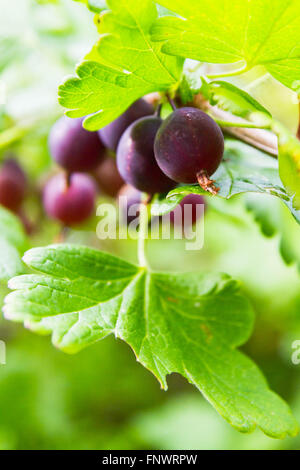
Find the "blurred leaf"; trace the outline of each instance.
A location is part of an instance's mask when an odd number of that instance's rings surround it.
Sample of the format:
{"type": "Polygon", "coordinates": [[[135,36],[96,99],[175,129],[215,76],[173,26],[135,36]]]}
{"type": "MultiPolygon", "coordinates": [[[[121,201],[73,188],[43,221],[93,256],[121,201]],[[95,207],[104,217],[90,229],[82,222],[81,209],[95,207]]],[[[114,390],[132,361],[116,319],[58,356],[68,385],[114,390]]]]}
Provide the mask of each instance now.
{"type": "Polygon", "coordinates": [[[21,257],[26,249],[28,249],[28,243],[21,222],[9,211],[0,206],[0,280],[7,280],[16,275],[24,272],[24,266],[21,260],[21,257]]]}
{"type": "Polygon", "coordinates": [[[11,36],[13,37],[0,37],[0,73],[8,66],[9,66],[11,62],[16,61],[20,58],[22,54],[24,55],[25,48],[21,42],[19,38],[11,36]]]}
{"type": "Polygon", "coordinates": [[[104,10],[108,8],[107,7],[105,0],[72,0],[74,1],[84,3],[91,11],[95,13],[99,13],[104,10]]]}
{"type": "Polygon", "coordinates": [[[94,113],[85,120],[85,127],[91,130],[96,130],[106,125],[116,118],[131,105],[134,101],[148,93],[156,91],[166,91],[176,86],[180,76],[183,60],[160,53],[160,43],[152,43],[149,36],[149,30],[158,15],[154,4],[149,0],[138,3],[134,0],[108,0],[108,6],[113,10],[102,15],[99,30],[101,37],[98,43],[87,57],[89,60],[84,61],[77,69],[78,78],[71,78],[59,87],[59,100],[61,105],[71,109],[67,112],[67,116],[74,117],[84,116],[94,113]]]}
{"type": "Polygon", "coordinates": [[[296,263],[300,271],[300,247],[298,242],[300,235],[300,227],[295,224],[289,213],[284,206],[279,205],[279,201],[274,198],[268,197],[262,197],[262,195],[254,194],[248,194],[245,201],[246,207],[253,215],[254,218],[261,228],[262,233],[267,237],[272,237],[278,234],[280,237],[280,244],[279,246],[281,255],[285,262],[288,264],[296,263]]]}
{"type": "Polygon", "coordinates": [[[255,194],[250,194],[246,196],[245,202],[246,208],[251,212],[255,220],[260,227],[263,234],[267,237],[272,237],[281,230],[281,226],[282,220],[278,205],[278,201],[276,199],[269,197],[261,197],[261,195],[255,194]]]}
{"type": "Polygon", "coordinates": [[[279,136],[279,143],[278,147],[279,151],[278,157],[279,163],[279,173],[282,181],[291,197],[294,209],[300,210],[300,143],[298,139],[292,135],[285,132],[283,136],[279,136]]]}
{"type": "MultiPolygon", "coordinates": [[[[222,162],[218,169],[213,176],[216,186],[220,188],[217,196],[228,199],[240,193],[249,192],[253,192],[269,194],[280,198],[289,209],[299,224],[300,222],[300,210],[295,210],[293,197],[288,194],[283,185],[279,177],[277,160],[259,151],[248,145],[238,141],[227,139],[226,141],[224,157],[222,162]]],[[[209,195],[198,184],[192,185],[180,186],[171,191],[166,198],[171,199],[176,198],[177,203],[181,201],[186,195],[192,193],[209,195]]]]}
{"type": "Polygon", "coordinates": [[[299,5],[298,0],[293,0],[286,2],[279,0],[257,0],[249,2],[242,0],[216,0],[212,2],[208,0],[202,0],[200,7],[198,0],[159,0],[159,4],[177,13],[182,18],[167,17],[159,18],[152,30],[154,40],[163,41],[162,51],[168,54],[180,56],[211,63],[233,63],[243,61],[248,69],[258,65],[263,65],[274,77],[285,85],[295,90],[299,89],[300,59],[299,55],[300,31],[299,5]]]}
{"type": "Polygon", "coordinates": [[[235,349],[248,339],[253,325],[253,312],[247,300],[240,294],[238,284],[225,274],[174,274],[149,272],[112,256],[92,249],[73,245],[57,245],[28,251],[24,257],[26,264],[42,274],[20,276],[12,279],[9,284],[15,291],[6,296],[5,314],[7,318],[24,321],[30,326],[31,318],[45,318],[46,323],[41,327],[53,332],[53,340],[58,347],[73,352],[113,332],[131,346],[137,356],[137,360],[154,373],[165,389],[167,388],[166,375],[177,371],[196,386],[224,418],[240,431],[250,432],[257,426],[270,436],[280,438],[297,433],[298,427],[287,406],[279,397],[269,390],[265,380],[253,362],[235,349]]]}

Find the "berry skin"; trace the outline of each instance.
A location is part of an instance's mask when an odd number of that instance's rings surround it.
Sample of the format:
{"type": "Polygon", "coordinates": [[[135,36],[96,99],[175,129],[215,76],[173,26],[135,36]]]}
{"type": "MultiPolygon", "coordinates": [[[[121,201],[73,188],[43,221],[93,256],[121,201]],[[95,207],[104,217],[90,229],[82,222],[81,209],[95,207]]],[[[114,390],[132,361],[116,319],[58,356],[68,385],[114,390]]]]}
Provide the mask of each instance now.
{"type": "Polygon", "coordinates": [[[104,147],[99,137],[97,132],[92,132],[85,130],[82,126],[83,118],[71,119],[63,115],[53,126],[50,132],[49,139],[49,147],[52,158],[63,168],[70,172],[85,172],[94,170],[104,157],[104,147]]]}
{"type": "Polygon", "coordinates": [[[119,143],[117,151],[117,165],[122,178],[137,189],[150,194],[167,192],[175,187],[176,183],[170,179],[160,170],[155,159],[153,147],[156,134],[162,122],[161,118],[154,116],[141,118],[130,125],[123,134],[119,143]]]}
{"type": "Polygon", "coordinates": [[[80,224],[91,216],[94,210],[96,193],[94,182],[90,176],[82,173],[75,173],[71,174],[68,180],[65,174],[60,173],[55,175],[46,183],[43,194],[43,204],[46,212],[51,218],[56,219],[68,226],[80,224]]]}
{"type": "Polygon", "coordinates": [[[190,194],[185,196],[179,204],[170,214],[170,218],[171,222],[175,225],[181,226],[182,228],[193,225],[199,218],[201,210],[199,208],[197,212],[197,205],[204,205],[205,203],[203,196],[196,194],[190,194]],[[186,207],[186,210],[184,205],[190,205],[191,209],[186,207]]]}
{"type": "Polygon", "coordinates": [[[120,116],[108,125],[98,131],[101,139],[105,146],[112,151],[116,151],[120,139],[122,135],[127,128],[131,124],[138,119],[145,116],[152,115],[154,111],[153,106],[147,102],[143,99],[140,99],[135,102],[120,116]]]}
{"type": "Polygon", "coordinates": [[[100,192],[108,195],[112,197],[116,196],[118,192],[124,184],[124,182],[120,175],[117,167],[115,158],[107,157],[96,169],[93,174],[99,187],[100,192]]]}
{"type": "Polygon", "coordinates": [[[26,177],[23,171],[15,159],[7,159],[3,164],[0,170],[0,203],[7,208],[14,212],[18,211],[23,201],[25,195],[26,189],[26,177]]]}
{"type": "Polygon", "coordinates": [[[119,192],[118,197],[119,204],[120,210],[121,221],[125,222],[128,226],[131,221],[132,221],[139,216],[139,211],[134,211],[141,202],[142,198],[142,193],[136,189],[132,186],[128,185],[124,185],[119,192]],[[132,212],[136,212],[136,214],[129,214],[129,211],[132,206],[136,206],[132,208],[132,212]]]}
{"type": "Polygon", "coordinates": [[[221,161],[224,150],[224,140],[222,132],[220,128],[213,119],[203,112],[195,108],[189,107],[185,107],[176,110],[164,121],[157,134],[154,147],[156,160],[162,171],[170,178],[177,182],[184,183],[195,183],[203,173],[207,176],[212,175],[217,169],[221,161]]]}

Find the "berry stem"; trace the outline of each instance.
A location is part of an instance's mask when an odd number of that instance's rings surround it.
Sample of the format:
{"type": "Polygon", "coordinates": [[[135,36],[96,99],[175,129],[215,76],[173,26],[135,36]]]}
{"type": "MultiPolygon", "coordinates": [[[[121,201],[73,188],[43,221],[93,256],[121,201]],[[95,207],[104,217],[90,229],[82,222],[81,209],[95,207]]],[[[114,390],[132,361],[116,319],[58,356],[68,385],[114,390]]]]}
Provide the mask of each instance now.
{"type": "Polygon", "coordinates": [[[155,117],[160,117],[162,107],[162,103],[159,103],[157,107],[154,114],[155,117]]]}
{"type": "Polygon", "coordinates": [[[66,171],[66,184],[67,188],[69,188],[71,183],[71,179],[72,173],[70,171],[66,171]]]}
{"type": "Polygon", "coordinates": [[[143,192],[142,201],[140,205],[139,226],[138,249],[138,260],[140,267],[149,267],[148,262],[146,256],[146,240],[148,236],[148,224],[150,216],[150,203],[149,205],[150,200],[149,195],[143,192]]]}
{"type": "Polygon", "coordinates": [[[174,111],[177,109],[176,105],[174,101],[167,92],[166,95],[166,96],[169,103],[174,111]]]}
{"type": "Polygon", "coordinates": [[[209,192],[213,195],[216,195],[219,191],[220,188],[217,188],[214,184],[215,181],[210,179],[207,174],[206,171],[202,170],[197,175],[197,179],[200,186],[204,191],[208,191],[209,192]]]}

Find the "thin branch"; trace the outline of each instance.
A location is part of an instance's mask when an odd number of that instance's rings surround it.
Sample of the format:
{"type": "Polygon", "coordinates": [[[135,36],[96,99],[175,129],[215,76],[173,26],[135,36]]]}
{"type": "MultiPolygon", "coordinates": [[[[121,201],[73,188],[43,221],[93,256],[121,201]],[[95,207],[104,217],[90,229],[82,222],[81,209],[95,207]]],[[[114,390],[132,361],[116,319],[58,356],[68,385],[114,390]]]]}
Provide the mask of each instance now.
{"type": "MultiPolygon", "coordinates": [[[[276,135],[268,130],[237,127],[223,127],[224,132],[233,136],[275,157],[278,155],[278,144],[276,135]]],[[[237,124],[242,122],[247,123],[247,121],[228,112],[222,110],[215,106],[213,106],[200,94],[194,95],[193,105],[209,113],[214,119],[221,121],[230,121],[231,123],[236,122],[237,124]]]]}

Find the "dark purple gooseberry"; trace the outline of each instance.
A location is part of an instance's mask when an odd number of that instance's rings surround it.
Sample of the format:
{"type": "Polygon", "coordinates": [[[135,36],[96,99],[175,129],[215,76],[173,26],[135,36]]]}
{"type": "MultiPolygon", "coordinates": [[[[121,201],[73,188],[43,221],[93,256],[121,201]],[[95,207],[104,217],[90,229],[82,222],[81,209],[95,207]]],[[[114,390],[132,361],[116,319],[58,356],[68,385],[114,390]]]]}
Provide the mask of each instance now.
{"type": "Polygon", "coordinates": [[[91,132],[84,129],[82,125],[84,118],[71,119],[63,115],[53,126],[50,132],[49,139],[49,147],[52,158],[63,168],[70,172],[85,172],[94,170],[104,157],[105,149],[101,141],[97,132],[91,132]]]}
{"type": "Polygon", "coordinates": [[[200,206],[197,211],[198,206],[206,204],[203,196],[196,194],[190,194],[185,196],[182,200],[170,214],[170,220],[174,225],[178,225],[184,228],[184,227],[193,225],[198,220],[202,213],[200,209],[202,208],[200,206]]]}
{"type": "Polygon", "coordinates": [[[221,130],[214,120],[205,113],[195,108],[189,107],[185,107],[176,110],[166,118],[157,133],[154,147],[156,160],[161,170],[170,178],[177,182],[184,183],[196,183],[203,172],[208,176],[212,175],[217,169],[221,161],[224,150],[224,138],[221,130]]]}
{"type": "Polygon", "coordinates": [[[138,119],[145,116],[152,115],[154,111],[154,109],[152,105],[143,99],[140,99],[135,102],[120,116],[112,122],[103,128],[98,131],[101,139],[105,146],[112,151],[116,151],[120,139],[122,135],[129,125],[138,119]]]}
{"type": "Polygon", "coordinates": [[[126,223],[128,225],[132,221],[139,216],[138,205],[140,205],[142,198],[142,193],[131,185],[125,184],[121,189],[118,194],[118,198],[120,210],[120,215],[121,221],[126,223]],[[132,208],[132,212],[131,214],[130,208],[132,208]]]}
{"type": "Polygon", "coordinates": [[[116,196],[118,192],[124,184],[124,181],[121,176],[118,170],[116,163],[116,159],[112,157],[106,157],[95,170],[93,174],[98,185],[100,192],[108,195],[112,197],[116,196]]]}
{"type": "Polygon", "coordinates": [[[155,159],[153,147],[156,134],[162,122],[161,118],[154,116],[149,116],[138,119],[128,127],[122,136],[117,149],[117,165],[120,173],[125,182],[130,184],[139,190],[150,194],[167,192],[176,186],[176,183],[167,177],[159,168],[155,159]]]}
{"type": "Polygon", "coordinates": [[[27,182],[26,177],[22,169],[15,159],[7,159],[3,164],[0,170],[0,203],[7,208],[14,212],[18,211],[23,201],[25,195],[27,182]]]}
{"type": "Polygon", "coordinates": [[[56,219],[68,226],[80,224],[91,216],[94,210],[96,193],[94,181],[90,176],[82,173],[73,173],[68,177],[64,173],[60,173],[53,176],[45,185],[43,196],[43,202],[46,213],[52,218],[56,219]]]}

